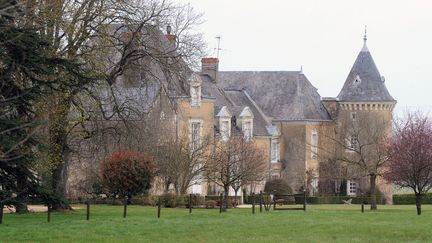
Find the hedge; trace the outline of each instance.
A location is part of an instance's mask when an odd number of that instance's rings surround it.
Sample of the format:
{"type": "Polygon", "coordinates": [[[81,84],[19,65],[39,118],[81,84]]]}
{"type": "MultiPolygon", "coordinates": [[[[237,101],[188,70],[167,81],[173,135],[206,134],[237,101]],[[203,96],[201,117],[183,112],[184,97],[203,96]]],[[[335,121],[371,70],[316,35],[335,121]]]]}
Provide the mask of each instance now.
{"type": "MultiPolygon", "coordinates": [[[[393,204],[397,205],[410,204],[415,204],[415,194],[394,194],[393,197],[393,204]]],[[[424,195],[421,200],[421,204],[432,204],[432,193],[428,193],[424,195]]]]}

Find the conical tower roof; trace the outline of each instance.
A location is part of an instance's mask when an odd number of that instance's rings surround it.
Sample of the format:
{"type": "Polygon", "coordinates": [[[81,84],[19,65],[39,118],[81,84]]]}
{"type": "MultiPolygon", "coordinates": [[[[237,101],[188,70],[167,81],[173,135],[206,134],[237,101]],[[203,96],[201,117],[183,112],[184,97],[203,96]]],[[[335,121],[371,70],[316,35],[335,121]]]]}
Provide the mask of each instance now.
{"type": "Polygon", "coordinates": [[[369,51],[366,44],[366,34],[364,40],[364,45],[357,57],[357,58],[345,82],[343,87],[338,96],[339,101],[395,101],[386,88],[383,77],[381,76],[369,51]]]}

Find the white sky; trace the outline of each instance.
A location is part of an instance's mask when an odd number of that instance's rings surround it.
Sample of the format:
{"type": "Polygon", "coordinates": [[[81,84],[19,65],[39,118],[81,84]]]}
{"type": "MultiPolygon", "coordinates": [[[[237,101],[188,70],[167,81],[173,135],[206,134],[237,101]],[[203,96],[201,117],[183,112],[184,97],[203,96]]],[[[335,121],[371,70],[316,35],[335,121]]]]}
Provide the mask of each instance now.
{"type": "Polygon", "coordinates": [[[249,70],[257,71],[274,70],[299,70],[302,64],[305,74],[316,88],[322,97],[337,96],[362,46],[363,40],[364,26],[367,25],[368,39],[368,47],[380,72],[386,79],[386,84],[392,96],[398,101],[397,113],[401,114],[407,109],[413,110],[420,109],[426,112],[432,111],[432,67],[431,63],[432,53],[432,1],[426,0],[299,0],[178,0],[184,2],[189,2],[196,11],[204,13],[205,22],[201,27],[210,49],[216,48],[217,42],[215,36],[222,35],[220,58],[220,69],[225,71],[234,70],[240,71],[249,70]]]}

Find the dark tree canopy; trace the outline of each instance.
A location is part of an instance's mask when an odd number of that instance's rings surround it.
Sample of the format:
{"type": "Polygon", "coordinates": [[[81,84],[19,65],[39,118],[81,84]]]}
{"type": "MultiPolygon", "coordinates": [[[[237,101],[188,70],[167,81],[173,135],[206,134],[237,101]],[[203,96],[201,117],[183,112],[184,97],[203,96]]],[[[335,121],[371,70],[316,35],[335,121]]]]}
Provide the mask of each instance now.
{"type": "Polygon", "coordinates": [[[139,153],[131,151],[120,151],[114,153],[109,157],[102,161],[100,165],[100,180],[105,190],[105,192],[113,196],[128,197],[141,193],[145,193],[150,189],[155,173],[155,165],[153,157],[151,155],[144,153],[139,153]]]}

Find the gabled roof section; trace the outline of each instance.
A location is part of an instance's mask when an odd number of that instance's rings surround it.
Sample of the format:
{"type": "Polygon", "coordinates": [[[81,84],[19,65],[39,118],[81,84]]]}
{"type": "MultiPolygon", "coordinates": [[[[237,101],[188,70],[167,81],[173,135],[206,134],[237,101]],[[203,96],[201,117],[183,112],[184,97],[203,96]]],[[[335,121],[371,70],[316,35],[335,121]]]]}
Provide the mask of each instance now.
{"type": "Polygon", "coordinates": [[[219,117],[227,117],[231,118],[231,116],[232,116],[230,111],[228,110],[227,106],[223,106],[220,110],[216,116],[219,117]]]}
{"type": "Polygon", "coordinates": [[[380,74],[376,65],[366,45],[366,37],[364,40],[364,45],[358,55],[341,91],[338,96],[340,101],[395,101],[388,91],[384,82],[384,78],[380,74]]]}
{"type": "Polygon", "coordinates": [[[264,114],[260,112],[260,108],[256,106],[256,104],[250,97],[245,90],[237,89],[226,89],[219,87],[206,75],[200,75],[202,82],[202,93],[203,97],[215,99],[215,113],[217,118],[224,109],[230,110],[229,111],[232,116],[236,116],[236,118],[241,118],[242,112],[245,111],[244,114],[248,113],[250,112],[253,116],[253,131],[254,135],[263,136],[272,136],[268,132],[266,127],[271,125],[267,120],[264,114]]]}
{"type": "Polygon", "coordinates": [[[254,116],[252,112],[248,106],[246,106],[241,112],[239,116],[240,117],[248,117],[253,118],[254,116]]]}
{"type": "Polygon", "coordinates": [[[218,86],[226,89],[231,88],[239,90],[246,90],[253,100],[265,114],[266,116],[271,117],[275,120],[294,121],[317,121],[330,120],[329,115],[321,102],[321,98],[316,89],[301,71],[262,71],[258,72],[254,71],[220,71],[217,83],[218,86]]]}

